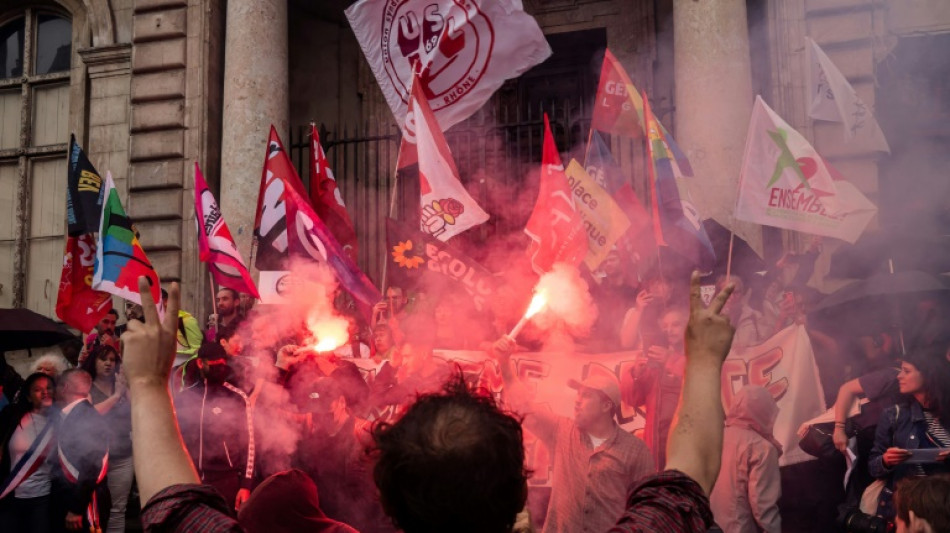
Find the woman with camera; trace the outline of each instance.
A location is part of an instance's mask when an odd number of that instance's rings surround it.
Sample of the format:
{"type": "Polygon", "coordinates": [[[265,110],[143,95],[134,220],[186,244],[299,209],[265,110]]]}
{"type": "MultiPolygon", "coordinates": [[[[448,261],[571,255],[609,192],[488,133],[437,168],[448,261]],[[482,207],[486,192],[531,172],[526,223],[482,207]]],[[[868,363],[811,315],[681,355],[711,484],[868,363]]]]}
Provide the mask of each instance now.
{"type": "Polygon", "coordinates": [[[878,501],[877,515],[893,521],[894,511],[891,499],[895,483],[904,478],[950,472],[950,431],[950,365],[942,355],[918,352],[904,358],[897,378],[900,392],[907,400],[886,409],[879,420],[874,443],[869,460],[869,470],[872,476],[886,482],[878,501]]]}

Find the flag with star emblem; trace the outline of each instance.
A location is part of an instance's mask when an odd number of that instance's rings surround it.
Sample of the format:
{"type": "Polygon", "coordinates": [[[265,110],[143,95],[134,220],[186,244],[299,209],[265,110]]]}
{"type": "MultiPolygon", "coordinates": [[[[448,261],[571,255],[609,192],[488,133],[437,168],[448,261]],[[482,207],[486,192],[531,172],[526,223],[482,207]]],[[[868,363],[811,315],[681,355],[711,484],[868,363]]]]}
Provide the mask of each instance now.
{"type": "Polygon", "coordinates": [[[750,122],[741,171],[735,217],[740,220],[812,234],[836,238],[852,243],[858,239],[877,210],[876,206],[820,156],[804,137],[792,128],[767,105],[761,97],[757,97],[750,122]]]}

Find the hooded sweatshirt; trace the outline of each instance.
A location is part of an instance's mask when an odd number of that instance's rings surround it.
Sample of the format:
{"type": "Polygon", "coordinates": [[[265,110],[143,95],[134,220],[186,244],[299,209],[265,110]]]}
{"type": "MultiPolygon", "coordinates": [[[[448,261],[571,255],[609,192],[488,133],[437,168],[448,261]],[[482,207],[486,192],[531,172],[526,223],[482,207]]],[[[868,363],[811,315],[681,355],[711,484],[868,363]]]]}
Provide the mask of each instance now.
{"type": "Polygon", "coordinates": [[[727,533],[781,532],[781,519],[778,507],[778,501],[781,495],[781,481],[778,460],[782,452],[781,447],[772,434],[779,409],[767,390],[757,386],[746,386],[738,392],[726,418],[721,470],[709,500],[716,523],[727,533]]]}

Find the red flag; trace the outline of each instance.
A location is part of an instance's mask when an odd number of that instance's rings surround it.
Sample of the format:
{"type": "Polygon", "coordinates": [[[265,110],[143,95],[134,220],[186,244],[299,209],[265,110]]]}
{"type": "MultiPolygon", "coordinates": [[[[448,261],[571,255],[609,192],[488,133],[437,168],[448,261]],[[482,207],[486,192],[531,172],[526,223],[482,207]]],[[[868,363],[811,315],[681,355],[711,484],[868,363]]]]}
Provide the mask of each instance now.
{"type": "Polygon", "coordinates": [[[617,244],[623,253],[629,256],[636,254],[642,259],[656,251],[656,244],[651,226],[651,217],[629,184],[624,184],[613,195],[614,199],[625,213],[630,221],[630,227],[617,244]]]}
{"type": "Polygon", "coordinates": [[[112,307],[110,294],[92,289],[91,285],[95,260],[96,241],[92,233],[67,237],[60,284],[56,304],[56,314],[63,322],[84,332],[91,331],[99,321],[112,307]]]}
{"type": "Polygon", "coordinates": [[[524,231],[532,240],[529,250],[533,269],[539,273],[548,272],[556,261],[577,265],[584,259],[588,250],[588,244],[581,217],[575,208],[571,190],[552,135],[547,115],[543,117],[545,129],[538,200],[526,225],[524,231]]]}
{"type": "Polygon", "coordinates": [[[593,112],[591,128],[596,130],[636,138],[643,136],[643,100],[624,69],[610,51],[606,50],[593,112]]]}
{"type": "Polygon", "coordinates": [[[198,235],[199,259],[206,263],[215,281],[220,285],[260,298],[258,291],[236,246],[215,199],[208,187],[196,161],[195,166],[195,213],[198,235]]]}
{"type": "Polygon", "coordinates": [[[286,187],[292,188],[300,197],[307,198],[307,194],[273,126],[271,126],[269,141],[260,184],[255,223],[254,237],[257,252],[254,261],[256,268],[263,271],[283,270],[283,261],[287,254],[287,244],[285,206],[286,187]]]}
{"type": "Polygon", "coordinates": [[[358,257],[357,248],[357,236],[350,217],[346,209],[343,198],[330,168],[324,151],[321,145],[316,127],[312,125],[311,139],[310,200],[317,214],[324,222],[352,260],[356,262],[358,257]]]}

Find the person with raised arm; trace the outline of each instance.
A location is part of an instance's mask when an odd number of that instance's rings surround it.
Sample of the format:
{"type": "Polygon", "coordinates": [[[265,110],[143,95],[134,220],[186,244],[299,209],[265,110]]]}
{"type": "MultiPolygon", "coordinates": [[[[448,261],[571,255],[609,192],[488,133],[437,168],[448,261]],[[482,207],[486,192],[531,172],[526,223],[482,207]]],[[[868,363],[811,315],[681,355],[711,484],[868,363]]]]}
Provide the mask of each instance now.
{"type": "Polygon", "coordinates": [[[705,532],[714,524],[708,497],[719,473],[723,443],[724,412],[721,402],[721,367],[729,351],[735,330],[722,310],[735,286],[730,283],[713,299],[708,308],[703,305],[700,289],[700,273],[694,272],[691,277],[690,294],[690,314],[685,333],[686,364],[683,391],[668,440],[666,470],[643,480],[630,491],[624,514],[610,531],[616,533],[653,530],[658,531],[705,532]]]}
{"type": "Polygon", "coordinates": [[[147,278],[139,277],[139,286],[145,322],[131,321],[122,339],[125,349],[124,370],[128,383],[132,407],[132,423],[134,467],[142,506],[142,523],[145,531],[217,532],[242,531],[229,512],[231,507],[210,487],[201,485],[193,464],[184,446],[174,413],[168,382],[177,347],[179,292],[177,282],[171,285],[164,321],[160,321],[150,292],[147,278]]]}

